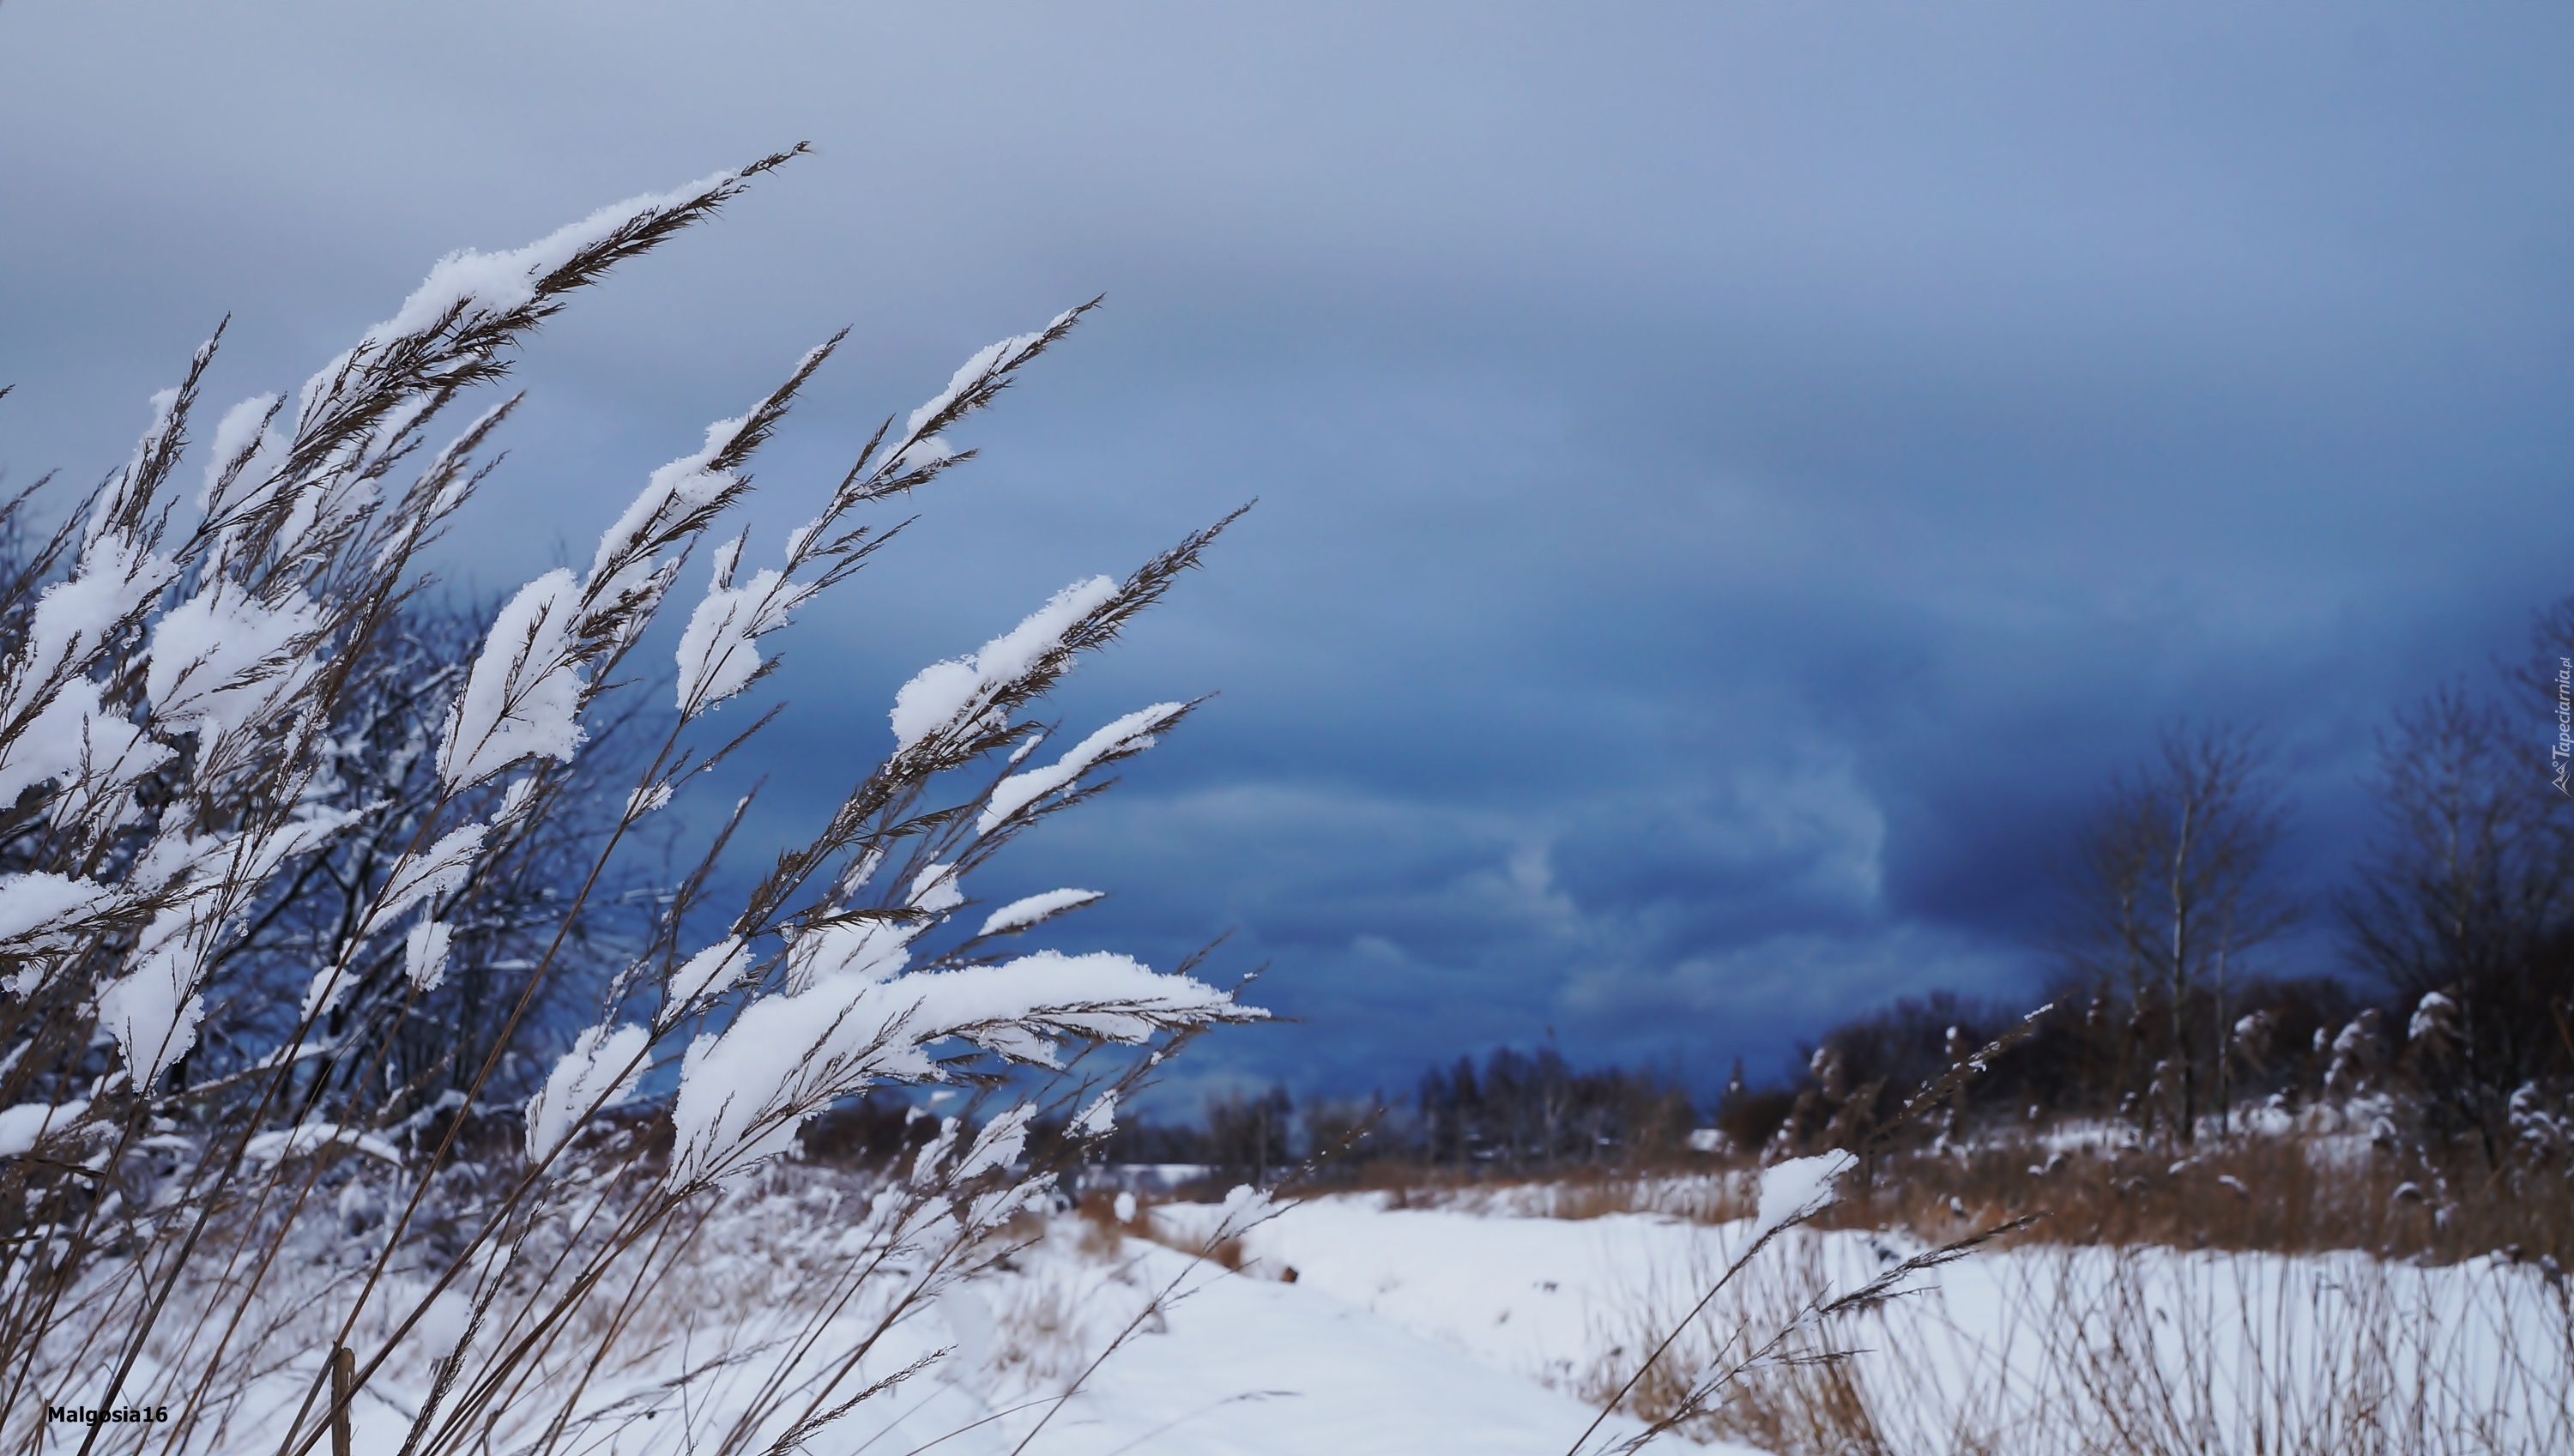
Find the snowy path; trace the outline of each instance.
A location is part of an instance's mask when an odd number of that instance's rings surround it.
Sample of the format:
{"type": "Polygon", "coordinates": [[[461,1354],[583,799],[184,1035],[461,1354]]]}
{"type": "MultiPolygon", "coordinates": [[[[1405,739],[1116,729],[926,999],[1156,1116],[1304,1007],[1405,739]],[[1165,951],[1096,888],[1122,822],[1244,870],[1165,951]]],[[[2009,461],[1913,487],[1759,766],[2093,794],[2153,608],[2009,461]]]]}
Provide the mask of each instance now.
{"type": "MultiPolygon", "coordinates": [[[[1031,1448],[1032,1456],[1102,1456],[1128,1451],[1174,1456],[1393,1456],[1399,1453],[1488,1453],[1492,1456],[1562,1456],[1596,1413],[1575,1399],[1496,1368],[1311,1286],[1226,1274],[1202,1285],[1171,1309],[1167,1332],[1139,1337],[1117,1352],[1031,1448]]],[[[1156,1251],[1151,1264],[1166,1271],[1177,1256],[1156,1251]]]]}
{"type": "MultiPolygon", "coordinates": [[[[1644,1328],[1649,1312],[1669,1302],[1675,1276],[1695,1287],[1723,1266],[1732,1231],[1654,1215],[1624,1214],[1581,1220],[1386,1208],[1381,1194],[1324,1197],[1290,1207],[1241,1240],[1252,1269],[1274,1277],[1287,1267],[1298,1269],[1300,1289],[1318,1290],[1525,1381],[1576,1389],[1614,1362],[1624,1378],[1623,1348],[1664,1332],[1644,1328]]],[[[1165,1205],[1155,1213],[1166,1224],[1186,1229],[1209,1216],[1205,1205],[1165,1205]]]]}

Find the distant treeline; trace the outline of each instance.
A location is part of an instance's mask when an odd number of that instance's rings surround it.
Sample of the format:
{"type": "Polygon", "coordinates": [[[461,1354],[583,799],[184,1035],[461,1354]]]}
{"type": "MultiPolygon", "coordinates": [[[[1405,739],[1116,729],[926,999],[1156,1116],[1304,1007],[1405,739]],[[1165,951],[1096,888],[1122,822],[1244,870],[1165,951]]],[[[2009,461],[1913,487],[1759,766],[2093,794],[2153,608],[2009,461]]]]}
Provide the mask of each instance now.
{"type": "Polygon", "coordinates": [[[1197,1124],[1135,1119],[1120,1127],[1104,1153],[1121,1162],[1207,1165],[1225,1176],[1286,1169],[1311,1159],[1322,1177],[1380,1162],[1514,1174],[1626,1163],[1681,1152],[1704,1119],[1676,1073],[1618,1067],[1579,1070],[1551,1045],[1531,1052],[1502,1047],[1478,1063],[1466,1057],[1424,1071],[1409,1096],[1310,1099],[1300,1106],[1283,1087],[1210,1100],[1197,1124]]]}
{"type": "MultiPolygon", "coordinates": [[[[1103,1151],[1112,1162],[1207,1165],[1219,1177],[1275,1176],[1310,1159],[1325,1180],[1378,1162],[1501,1176],[1798,1153],[1886,1140],[1887,1124],[1914,1094],[2027,1019],[2026,1008],[1935,991],[1840,1023],[1804,1050],[1804,1073],[1787,1081],[1750,1082],[1738,1061],[1721,1093],[1693,1098],[1679,1068],[1576,1067],[1554,1048],[1505,1049],[1428,1068],[1407,1095],[1297,1100],[1283,1087],[1210,1099],[1196,1121],[1129,1119],[1103,1151]]],[[[2227,1066],[2210,1068],[2197,1127],[2181,1127],[2171,1008],[2153,996],[2129,1000],[2104,989],[2071,989],[1957,1091],[1893,1135],[1905,1147],[2073,1118],[2129,1122],[2143,1137],[2181,1140],[2233,1130],[2317,1103],[2358,1097],[2383,1134],[2448,1140],[2498,1162],[2548,1139],[2574,1066],[2574,1036],[2562,1044],[2554,1075],[2531,1080],[2491,1149],[2457,1110],[2475,1097],[2453,1081],[2467,1064],[2455,1019],[2436,1003],[2428,1013],[2331,978],[2250,979],[2228,990],[2227,1066]]],[[[2180,1008],[2183,1025],[2216,1015],[2214,993],[2199,989],[2180,1008]]],[[[2565,1017],[2563,1004],[2525,1008],[2549,1026],[2565,1017]]]]}

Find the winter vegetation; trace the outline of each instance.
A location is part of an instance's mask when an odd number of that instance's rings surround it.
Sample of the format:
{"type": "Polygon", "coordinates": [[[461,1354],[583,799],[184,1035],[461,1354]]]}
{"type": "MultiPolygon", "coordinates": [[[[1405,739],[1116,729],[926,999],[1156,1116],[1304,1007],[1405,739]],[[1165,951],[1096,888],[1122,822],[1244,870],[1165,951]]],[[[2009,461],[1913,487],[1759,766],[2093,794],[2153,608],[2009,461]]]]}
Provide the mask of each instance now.
{"type": "Polygon", "coordinates": [[[544,573],[483,618],[439,611],[422,592],[419,555],[490,478],[484,456],[516,400],[457,419],[532,330],[618,266],[701,222],[793,153],[601,210],[520,250],[450,255],[398,309],[288,396],[264,393],[201,421],[211,341],[163,395],[132,458],[46,532],[44,481],[8,503],[16,547],[0,608],[0,782],[9,804],[0,886],[0,1407],[11,1447],[313,1451],[360,1409],[403,1411],[383,1450],[793,1450],[935,1357],[885,1367],[887,1332],[1005,1248],[994,1235],[1047,1195],[1064,1148],[1030,1143],[1031,1119],[1061,1102],[1058,1144],[1105,1136],[1124,1080],[1195,1029],[1261,1014],[1205,980],[1110,952],[1013,951],[1011,938],[1089,899],[1073,890],[973,914],[968,885],[993,853],[1184,720],[1188,702],[1144,707],[1044,758],[1032,708],[1196,562],[1223,522],[1132,571],[1065,586],[980,650],[928,665],[892,699],[887,746],[808,842],[782,852],[735,903],[708,903],[737,804],[695,866],[622,925],[624,859],[648,817],[757,735],[706,722],[774,668],[771,638],[891,540],[871,510],[926,489],[972,456],[949,435],[1075,327],[1086,305],[977,353],[898,426],[889,421],[781,544],[733,528],[752,460],[840,341],[834,337],[644,483],[583,566],[544,573]],[[830,1240],[794,1249],[805,1300],[786,1323],[699,1337],[675,1311],[738,1250],[732,1208],[818,1111],[882,1084],[994,1086],[1006,1065],[1060,1074],[931,1122],[900,1167],[838,1190],[830,1240]],[[665,672],[629,661],[665,615],[680,630],[665,672]],[[1099,1045],[1147,1048],[1124,1069],[1067,1070],[1099,1045]],[[541,1023],[572,1028],[542,1056],[541,1023]]]}
{"type": "MultiPolygon", "coordinates": [[[[2058,987],[2034,1010],[1928,994],[1834,1027],[1791,1083],[1700,1094],[1685,1070],[1577,1066],[1551,1045],[1434,1066],[1397,1098],[1219,1097],[1195,1123],[1123,1115],[1163,1059],[1207,1028],[1265,1015],[1203,969],[1020,941],[1102,898],[1084,887],[978,903],[977,873],[1019,833],[1095,794],[1199,706],[1162,701],[1065,735],[1037,716],[1055,685],[1196,567],[1231,515],[1120,576],[1032,585],[981,647],[936,643],[887,704],[882,748],[810,837],[745,870],[727,853],[749,804],[673,810],[719,763],[756,752],[773,710],[745,717],[796,614],[854,579],[900,532],[883,514],[972,460],[959,429],[1079,326],[1088,303],[973,354],[922,405],[886,422],[779,542],[741,525],[750,465],[841,344],[832,336],[733,417],[690,430],[581,559],[478,609],[437,597],[423,555],[492,478],[514,352],[574,297],[792,162],[793,152],[604,209],[519,250],[459,253],[296,391],[203,408],[215,341],[161,397],[130,460],[77,502],[38,480],[0,518],[0,1441],[17,1450],[492,1452],[1637,1450],[1659,1441],[1778,1453],[2573,1450],[2574,810],[2526,783],[2501,703],[2451,688],[2402,718],[2383,754],[2383,831],[2339,893],[2303,897],[2274,873],[2289,810],[2257,733],[2182,728],[2108,792],[2066,862],[2058,987]],[[2346,975],[2286,977],[2264,956],[2323,911],[2346,975]],[[709,824],[675,873],[651,853],[709,824]]],[[[2541,620],[2541,656],[2574,660],[2573,603],[2541,620]]],[[[2501,690],[2554,706],[2559,680],[2532,673],[2501,690]]]]}

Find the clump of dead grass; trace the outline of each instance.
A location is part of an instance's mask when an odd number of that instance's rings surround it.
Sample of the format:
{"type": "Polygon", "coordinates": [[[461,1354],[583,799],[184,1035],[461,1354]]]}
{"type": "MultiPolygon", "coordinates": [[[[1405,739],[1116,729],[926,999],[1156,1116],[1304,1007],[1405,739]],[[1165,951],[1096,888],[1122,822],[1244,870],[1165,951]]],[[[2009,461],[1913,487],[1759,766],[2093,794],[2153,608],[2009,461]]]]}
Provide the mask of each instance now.
{"type": "Polygon", "coordinates": [[[2099,1143],[2052,1148],[2036,1138],[1965,1149],[1906,1153],[1878,1159],[1866,1187],[1826,1217],[1827,1227],[1911,1230],[1930,1238],[2035,1208],[2051,1212],[2035,1236],[2066,1243],[2302,1254],[2344,1250],[2444,1264],[2496,1253],[2556,1270],[2574,1266],[2574,1184],[2556,1169],[2433,1156],[2418,1147],[2372,1144],[2364,1135],[2251,1134],[2180,1150],[2099,1143]]]}
{"type": "MultiPolygon", "coordinates": [[[[2154,1456],[2526,1453],[2574,1453],[2574,1315],[2565,1281],[2502,1259],[2426,1268],[2353,1253],[2301,1256],[2075,1246],[2020,1237],[1930,1290],[1803,1331],[1774,1359],[1757,1363],[1681,1428],[1702,1439],[1729,1438],[1786,1456],[1983,1452],[2028,1456],[2154,1456]]],[[[1688,1372],[1740,1361],[1742,1331],[1787,1328],[1827,1293],[1866,1277],[1884,1253],[1877,1240],[1812,1229],[1794,1234],[1687,1326],[1669,1364],[1646,1370],[1626,1406],[1650,1421],[1679,1410],[1692,1393],[1688,1372]]],[[[1639,1297],[1619,1345],[1659,1338],[1710,1272],[1699,1268],[1663,1280],[1661,1297],[1639,1297]]],[[[1633,1364],[1617,1351],[1575,1384],[1594,1402],[1609,1398],[1633,1364]]]]}

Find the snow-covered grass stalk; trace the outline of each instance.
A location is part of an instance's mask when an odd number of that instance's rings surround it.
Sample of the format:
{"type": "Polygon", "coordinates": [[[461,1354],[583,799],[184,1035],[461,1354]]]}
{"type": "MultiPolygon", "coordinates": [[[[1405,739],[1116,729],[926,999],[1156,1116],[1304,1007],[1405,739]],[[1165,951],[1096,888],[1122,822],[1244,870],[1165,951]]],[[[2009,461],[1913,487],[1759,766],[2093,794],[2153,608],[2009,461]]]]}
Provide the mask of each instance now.
{"type": "MultiPolygon", "coordinates": [[[[2172,1247],[2084,1247],[2022,1242],[1978,1270],[2001,1293],[1944,1309],[1936,1271],[2050,1217],[2030,1211],[1905,1254],[1867,1237],[1865,1266],[1819,1258],[1822,1219],[1859,1203],[1841,1181],[1881,1146],[1866,1144],[1764,1168],[1758,1210],[1738,1253],[1691,1284],[1702,1291],[1685,1312],[1650,1311],[1638,1323],[1645,1356],[1595,1373],[1605,1413],[1628,1406],[1649,1424],[1593,1450],[1630,1452],[1672,1431],[1730,1435],[1791,1453],[1860,1451],[2272,1452],[2563,1450],[2574,1444],[2574,1412],[2561,1373],[2574,1366],[2574,1305],[2555,1263],[2504,1252],[2447,1269],[2406,1267],[2353,1251],[2305,1261],[2253,1254],[2186,1253],[2172,1247]],[[1805,1265],[1745,1299],[1746,1271],[1794,1230],[1805,1265]]],[[[1940,1102],[2034,1030],[2044,1007],[1917,1091],[1878,1139],[1940,1102]]]]}
{"type": "MultiPolygon", "coordinates": [[[[1687,1429],[1790,1456],[1854,1451],[2058,1453],[2547,1453],[2574,1450],[2574,1398],[2562,1377],[2574,1364],[2574,1334],[2563,1284],[2534,1267],[2493,1258],[2438,1267],[2390,1262],[2353,1252],[2316,1256],[2072,1246],[2024,1241],[1909,1298],[1880,1304],[1837,1330],[1808,1329],[1789,1358],[1744,1373],[1722,1402],[1704,1407],[1687,1429]]],[[[1878,1236],[1808,1229],[1710,1311],[1669,1360],[1679,1370],[1726,1363],[1726,1329],[1789,1327],[1833,1287],[1864,1284],[1894,1251],[1878,1236]]],[[[1650,1381],[1630,1398],[1649,1415],[1675,1409],[1685,1390],[1650,1381]]],[[[1622,1333],[1669,1329],[1669,1311],[1641,1306],[1622,1333]]]]}
{"type": "Polygon", "coordinates": [[[1647,1351],[1604,1396],[1601,1413],[1575,1442],[1569,1456],[1626,1456],[1671,1433],[1702,1426],[1752,1379],[1767,1370],[1838,1364],[1852,1355],[1832,1334],[1837,1325],[1923,1288],[1925,1277],[2044,1218],[2044,1213],[2024,1214],[1904,1257],[1845,1291],[1822,1285],[1765,1329],[1758,1319],[1739,1318],[1708,1343],[1703,1319],[1782,1236],[1816,1221],[1845,1199],[1843,1180],[1892,1137],[1987,1069],[1997,1057],[2030,1037],[2049,1008],[2041,1006],[1992,1041],[1955,1058],[1946,1070],[1921,1087],[1855,1152],[1845,1147],[1776,1163],[1762,1171],[1756,1210],[1744,1246],[1711,1278],[1702,1279],[1703,1292],[1685,1313],[1660,1325],[1647,1351]],[[1648,1423],[1633,1434],[1604,1438],[1601,1425],[1633,1400],[1648,1423]]]}
{"type": "MultiPolygon", "coordinates": [[[[521,250],[444,258],[411,299],[287,399],[260,395],[222,414],[203,450],[192,440],[212,343],[164,396],[133,459],[27,559],[0,605],[0,1403],[10,1444],[38,1450],[49,1405],[152,1413],[86,1427],[89,1448],[311,1451],[337,1414],[322,1372],[333,1347],[356,1351],[355,1413],[402,1411],[399,1448],[789,1450],[900,1373],[869,1365],[880,1336],[987,1256],[990,1235],[1050,1187],[1028,1150],[1035,1102],[945,1122],[849,1221],[811,1320],[754,1347],[684,1352],[698,1367],[760,1371],[721,1411],[689,1405],[684,1381],[636,1382],[668,1337],[660,1293],[694,1257],[707,1211],[792,1145],[806,1118],[869,1087],[973,1078],[979,1063],[1060,1064],[1066,1043],[1163,1044],[1257,1012],[1191,975],[1109,953],[1009,952],[1010,937],[1097,897],[1070,889],[996,908],[968,933],[966,879],[1016,832],[1087,795],[1194,707],[1168,702],[1127,714],[1044,762],[1029,712],[1075,663],[1161,596],[1227,523],[1194,534],[1125,577],[1077,581],[976,652],[924,668],[892,700],[890,744],[809,841],[782,853],[737,906],[708,904],[739,804],[520,1109],[514,1147],[489,1134],[513,1036],[562,979],[577,925],[640,824],[758,730],[704,741],[705,719],[775,667],[766,639],[860,568],[891,534],[861,517],[970,458],[947,435],[1074,326],[1087,305],[978,353],[897,429],[888,420],[802,525],[766,554],[725,525],[751,487],[745,469],[839,340],[649,479],[580,568],[547,572],[506,600],[470,658],[418,690],[444,701],[429,730],[372,751],[351,727],[420,579],[416,559],[486,478],[480,452],[517,401],[488,408],[439,446],[428,433],[465,392],[501,378],[517,341],[613,267],[710,215],[790,153],[598,212],[521,250]],[[630,750],[634,769],[519,969],[493,1034],[410,1071],[476,888],[585,800],[575,786],[633,653],[665,614],[678,630],[665,733],[630,750]],[[334,923],[290,989],[244,979],[252,937],[352,841],[369,845],[364,872],[332,875],[334,923]],[[390,750],[423,789],[400,802],[346,792],[359,761],[390,750]],[[251,998],[268,1045],[206,1045],[200,1031],[251,998]],[[677,1073],[665,1118],[616,1113],[656,1066],[677,1073]]],[[[1118,1086],[1064,1107],[1075,1139],[1109,1131],[1118,1086]]]]}
{"type": "Polygon", "coordinates": [[[1776,1164],[1763,1171],[1759,1204],[1744,1245],[1711,1280],[1695,1303],[1676,1319],[1657,1320],[1658,1336],[1602,1401],[1602,1414],[1576,1443],[1569,1456],[1627,1456],[1667,1434],[1701,1427],[1747,1384],[1767,1371],[1840,1364],[1855,1353],[1835,1338],[1836,1325],[1923,1288],[1923,1277],[2030,1224],[2042,1215],[2027,1215],[1903,1258],[1846,1291],[1822,1284],[1767,1324],[1748,1316],[1726,1325],[1711,1339],[1702,1320],[1781,1237],[1815,1220],[1839,1200],[1838,1179],[1859,1165],[1856,1155],[1838,1150],[1776,1164]],[[1648,1419],[1642,1430],[1593,1445],[1606,1417],[1631,1403],[1648,1419]]]}

